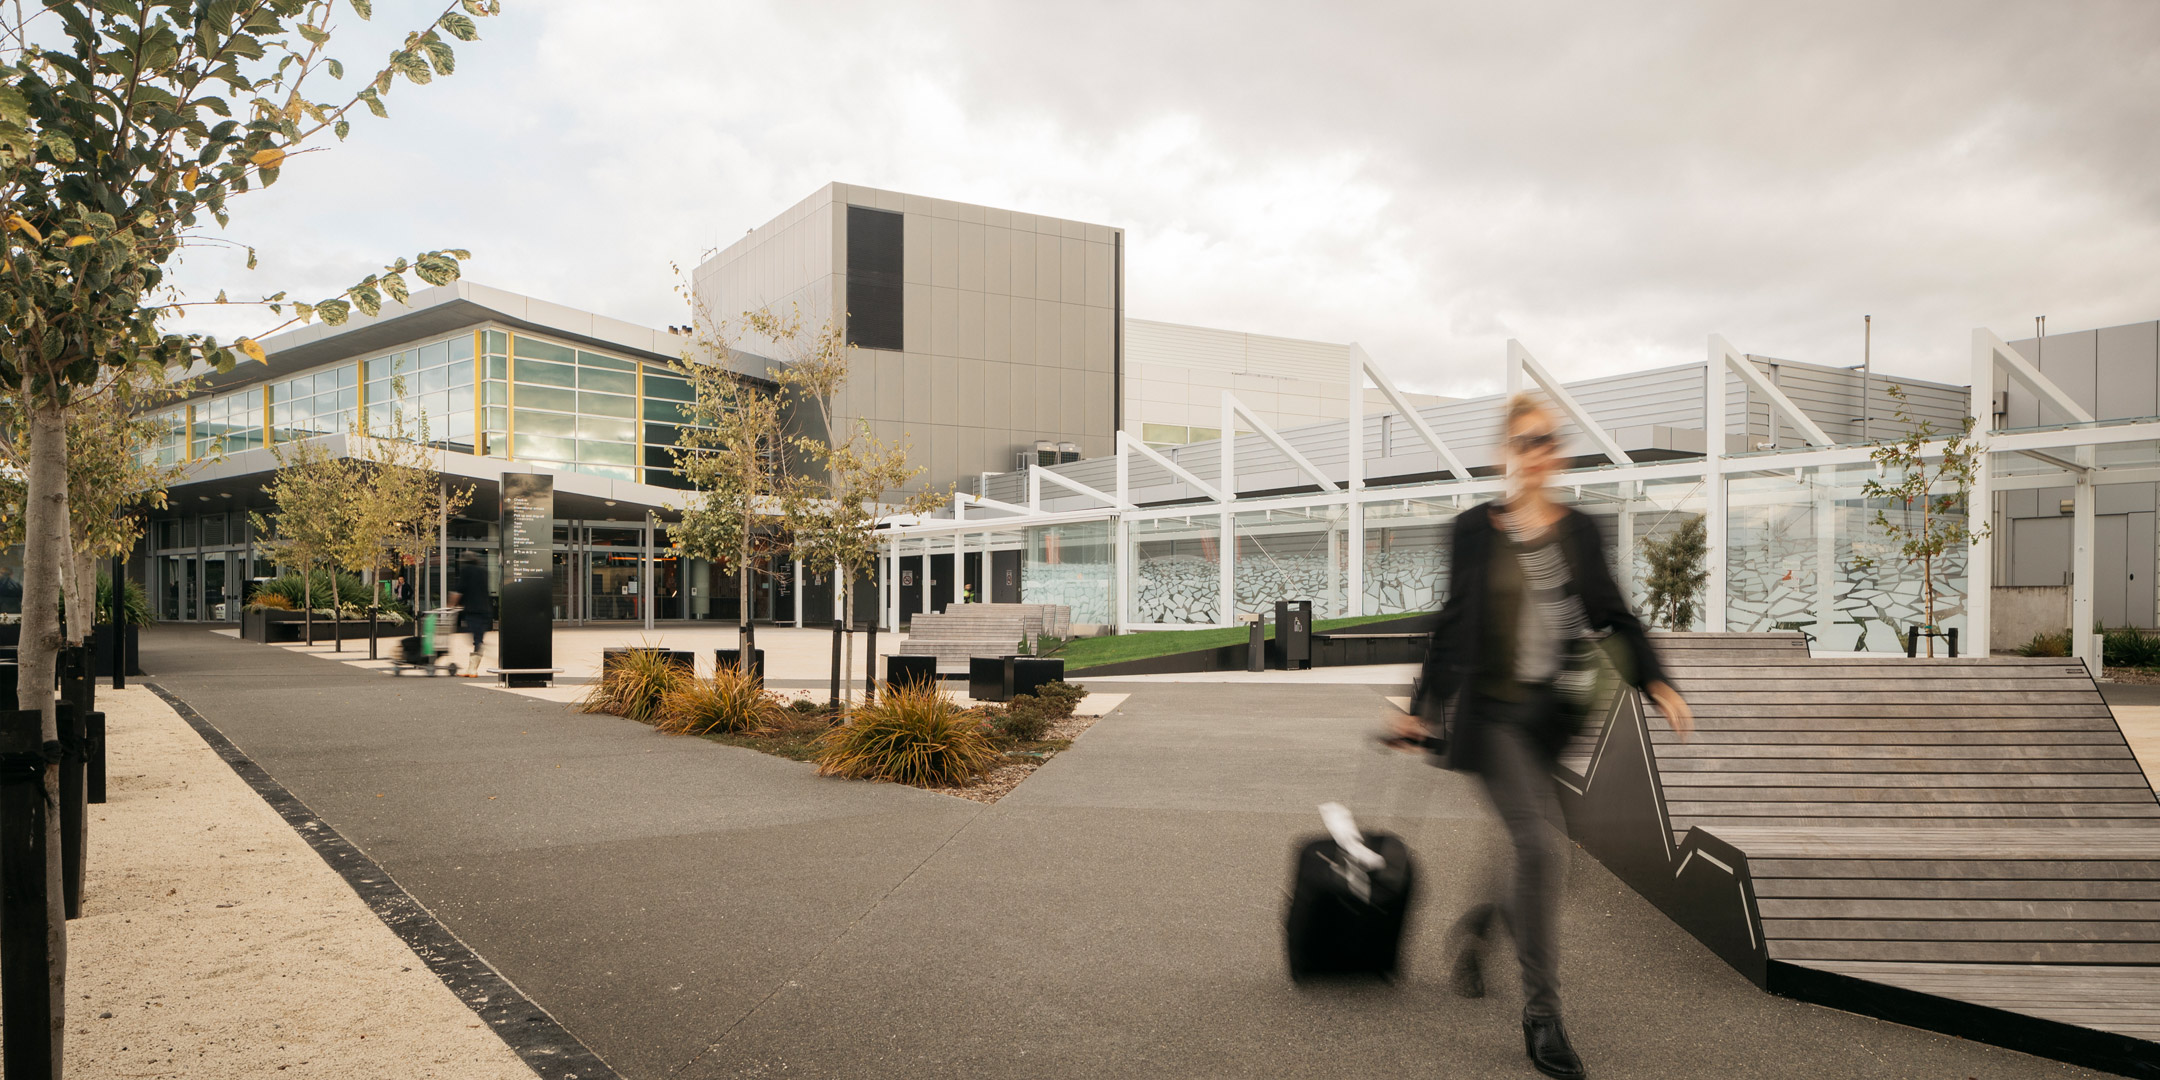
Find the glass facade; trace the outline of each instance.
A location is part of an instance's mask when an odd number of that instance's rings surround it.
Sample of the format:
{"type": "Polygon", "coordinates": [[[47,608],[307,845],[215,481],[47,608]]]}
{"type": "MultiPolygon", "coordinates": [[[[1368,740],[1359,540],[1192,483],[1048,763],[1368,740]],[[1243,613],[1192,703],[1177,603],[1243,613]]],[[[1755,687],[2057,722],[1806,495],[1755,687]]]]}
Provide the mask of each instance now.
{"type": "Polygon", "coordinates": [[[671,452],[689,419],[692,385],[667,364],[637,361],[499,329],[463,332],[394,352],[324,367],[282,380],[214,396],[152,414],[165,432],[151,451],[162,464],[201,460],[291,440],[347,432],[420,441],[454,451],[528,462],[555,469],[672,487],[684,487],[671,452]]]}
{"type": "Polygon", "coordinates": [[[363,361],[365,413],[364,432],[377,437],[411,439],[465,453],[474,453],[474,343],[472,334],[463,335],[363,361]]]}

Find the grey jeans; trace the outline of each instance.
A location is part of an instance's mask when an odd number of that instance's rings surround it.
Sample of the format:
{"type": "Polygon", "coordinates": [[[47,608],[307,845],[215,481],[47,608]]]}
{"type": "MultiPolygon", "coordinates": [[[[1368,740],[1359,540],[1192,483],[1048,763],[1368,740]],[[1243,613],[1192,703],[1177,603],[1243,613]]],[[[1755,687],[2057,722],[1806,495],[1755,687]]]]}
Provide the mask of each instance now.
{"type": "Polygon", "coordinates": [[[1533,734],[1542,718],[1538,712],[1554,707],[1550,696],[1541,694],[1519,704],[1480,697],[1477,706],[1488,711],[1480,775],[1513,849],[1513,878],[1504,885],[1496,873],[1489,887],[1493,900],[1474,907],[1458,924],[1475,938],[1483,938],[1495,911],[1501,914],[1515,941],[1523,981],[1526,1017],[1559,1016],[1557,920],[1557,902],[1563,883],[1566,856],[1551,766],[1533,734]]]}

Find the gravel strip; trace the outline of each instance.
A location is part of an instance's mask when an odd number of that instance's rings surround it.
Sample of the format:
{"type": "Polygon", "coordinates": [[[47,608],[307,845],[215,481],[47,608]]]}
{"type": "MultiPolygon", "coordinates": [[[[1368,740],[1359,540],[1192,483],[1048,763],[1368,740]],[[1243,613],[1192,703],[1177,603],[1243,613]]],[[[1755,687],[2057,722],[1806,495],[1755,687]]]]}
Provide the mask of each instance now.
{"type": "Polygon", "coordinates": [[[529,1068],[399,940],[331,868],[165,704],[146,689],[98,690],[98,704],[108,717],[110,802],[90,807],[85,916],[70,923],[66,1067],[69,1076],[186,1078],[323,1077],[410,1080],[535,1080],[529,1068]]]}
{"type": "MultiPolygon", "coordinates": [[[[983,803],[995,803],[1013,790],[1033,772],[1056,755],[1051,753],[1039,758],[1011,761],[994,769],[970,784],[956,787],[931,787],[926,790],[983,803]]],[[[1074,740],[1094,724],[1100,717],[1077,715],[1054,722],[1046,734],[1046,739],[1074,740]]]]}

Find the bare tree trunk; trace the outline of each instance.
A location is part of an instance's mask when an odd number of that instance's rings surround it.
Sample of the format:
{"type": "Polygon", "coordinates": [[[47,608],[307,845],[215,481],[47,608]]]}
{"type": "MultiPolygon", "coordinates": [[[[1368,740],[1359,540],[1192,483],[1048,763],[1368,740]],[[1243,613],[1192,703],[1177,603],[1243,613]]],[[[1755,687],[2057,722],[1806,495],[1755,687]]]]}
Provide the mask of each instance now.
{"type": "Polygon", "coordinates": [[[747,676],[752,670],[754,643],[753,599],[751,591],[753,576],[746,551],[739,559],[739,583],[740,598],[738,606],[739,633],[738,637],[739,659],[739,670],[747,676]]]}
{"type": "Polygon", "coordinates": [[[330,568],[329,577],[333,600],[331,612],[332,616],[334,651],[342,652],[342,609],[337,572],[334,566],[330,568]]]}
{"type": "MultiPolygon", "coordinates": [[[[60,642],[58,603],[60,579],[70,534],[66,479],[67,459],[66,417],[61,406],[39,401],[26,374],[22,396],[31,403],[29,429],[30,452],[26,488],[23,600],[19,648],[18,709],[41,713],[41,739],[48,747],[59,739],[54,696],[56,655],[60,642]]],[[[62,886],[58,764],[47,764],[44,774],[46,817],[47,945],[51,959],[51,1042],[57,1066],[65,1034],[66,922],[62,886]]]]}
{"type": "Polygon", "coordinates": [[[845,632],[844,659],[842,667],[843,677],[841,695],[842,707],[851,707],[853,702],[853,651],[854,637],[852,597],[853,573],[843,569],[846,576],[841,583],[841,611],[846,628],[845,632]]]}
{"type": "Polygon", "coordinates": [[[312,616],[313,611],[312,598],[312,565],[304,563],[302,568],[303,584],[303,619],[305,644],[310,645],[314,644],[312,616]]]}
{"type": "Polygon", "coordinates": [[[85,640],[96,620],[97,612],[94,582],[96,560],[89,554],[85,539],[73,525],[71,513],[67,528],[69,540],[65,555],[61,557],[60,577],[65,603],[63,637],[67,645],[79,645],[85,640]]]}

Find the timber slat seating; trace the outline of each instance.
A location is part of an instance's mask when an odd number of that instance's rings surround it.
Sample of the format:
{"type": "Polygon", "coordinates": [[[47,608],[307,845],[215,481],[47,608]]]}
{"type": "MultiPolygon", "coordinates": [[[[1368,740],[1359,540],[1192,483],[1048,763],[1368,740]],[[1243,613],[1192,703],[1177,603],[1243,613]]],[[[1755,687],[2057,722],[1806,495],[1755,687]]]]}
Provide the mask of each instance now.
{"type": "MultiPolygon", "coordinates": [[[[1796,635],[1656,635],[1674,682],[1695,711],[1697,734],[1681,743],[1646,699],[1640,699],[1660,804],[1674,856],[1726,844],[1740,856],[1759,929],[1768,987],[1836,1003],[1838,979],[1856,980],[2127,1038],[2095,1053],[2110,1061],[2149,1061],[2160,1076],[2160,952],[2160,803],[2093,681],[2077,661],[2021,657],[1924,661],[1895,658],[1810,658],[1796,635]]],[[[1562,779],[1587,787],[1602,733],[1587,733],[1563,755],[1562,779]]]]}
{"type": "Polygon", "coordinates": [[[950,605],[944,613],[918,613],[911,618],[909,632],[898,650],[905,655],[928,655],[936,657],[940,672],[966,672],[969,657],[1010,655],[1024,638],[1031,651],[1041,635],[1066,636],[1070,634],[1070,607],[1060,605],[996,604],[950,605]]]}

